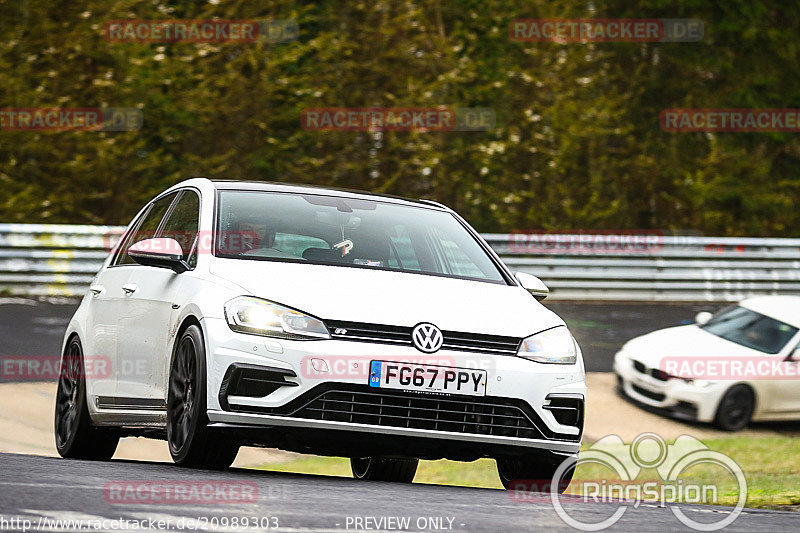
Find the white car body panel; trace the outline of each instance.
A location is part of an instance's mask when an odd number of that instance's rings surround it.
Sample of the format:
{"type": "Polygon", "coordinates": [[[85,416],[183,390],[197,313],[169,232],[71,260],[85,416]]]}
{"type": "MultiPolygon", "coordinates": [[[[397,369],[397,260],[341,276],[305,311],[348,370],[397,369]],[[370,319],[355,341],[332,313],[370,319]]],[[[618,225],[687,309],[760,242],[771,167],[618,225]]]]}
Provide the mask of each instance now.
{"type": "Polygon", "coordinates": [[[319,318],[404,326],[412,326],[422,322],[435,323],[439,329],[524,337],[565,323],[520,287],[409,273],[285,263],[266,261],[244,261],[237,259],[219,259],[211,266],[211,273],[223,278],[237,280],[248,293],[254,295],[268,295],[270,300],[297,308],[319,318]],[[496,313],[502,320],[487,321],[487,313],[496,313]]]}

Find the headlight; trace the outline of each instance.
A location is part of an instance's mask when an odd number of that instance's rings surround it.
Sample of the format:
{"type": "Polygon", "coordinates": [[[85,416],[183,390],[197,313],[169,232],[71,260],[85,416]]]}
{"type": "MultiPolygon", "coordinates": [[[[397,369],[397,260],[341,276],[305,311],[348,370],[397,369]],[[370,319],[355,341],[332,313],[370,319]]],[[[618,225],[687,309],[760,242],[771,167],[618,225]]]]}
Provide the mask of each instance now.
{"type": "Polygon", "coordinates": [[[564,364],[575,364],[577,359],[577,349],[573,338],[566,327],[559,326],[525,338],[522,342],[517,355],[541,363],[564,364]]]}
{"type": "Polygon", "coordinates": [[[316,318],[278,304],[254,297],[240,296],[225,304],[225,315],[230,328],[235,331],[259,335],[295,339],[330,339],[330,334],[322,321],[316,318]]]}
{"type": "Polygon", "coordinates": [[[690,379],[684,378],[684,381],[688,384],[690,384],[696,386],[696,387],[705,388],[711,385],[713,382],[708,380],[698,379],[690,379]]]}

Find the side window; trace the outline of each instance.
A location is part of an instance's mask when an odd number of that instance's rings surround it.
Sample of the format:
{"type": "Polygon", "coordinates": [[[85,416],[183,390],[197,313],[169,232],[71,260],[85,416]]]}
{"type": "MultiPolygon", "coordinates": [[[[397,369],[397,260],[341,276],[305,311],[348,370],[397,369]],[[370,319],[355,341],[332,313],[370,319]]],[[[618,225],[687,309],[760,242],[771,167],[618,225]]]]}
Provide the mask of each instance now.
{"type": "Polygon", "coordinates": [[[196,266],[196,254],[192,253],[199,230],[199,221],[200,199],[197,193],[193,191],[185,191],[174,207],[158,236],[172,238],[180,244],[185,258],[190,266],[196,266]]]}
{"type": "Polygon", "coordinates": [[[174,200],[178,193],[176,192],[160,199],[153,203],[153,204],[139,226],[131,235],[120,250],[120,254],[117,258],[115,264],[120,265],[135,264],[135,261],[127,254],[127,249],[134,244],[146,239],[155,237],[156,231],[173,200],[174,200]]]}
{"type": "Polygon", "coordinates": [[[134,234],[149,210],[149,206],[147,206],[129,226],[129,229],[120,236],[120,241],[114,246],[113,251],[114,256],[110,264],[111,266],[120,264],[121,259],[128,246],[132,236],[134,234]]]}

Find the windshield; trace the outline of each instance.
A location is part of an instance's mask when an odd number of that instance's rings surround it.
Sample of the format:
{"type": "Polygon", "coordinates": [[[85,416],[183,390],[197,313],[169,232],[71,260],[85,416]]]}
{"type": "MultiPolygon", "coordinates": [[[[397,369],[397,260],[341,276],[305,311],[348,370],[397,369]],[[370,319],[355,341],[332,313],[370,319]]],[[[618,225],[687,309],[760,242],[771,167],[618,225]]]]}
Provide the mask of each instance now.
{"type": "Polygon", "coordinates": [[[500,271],[480,245],[460,222],[450,213],[433,209],[400,205],[378,201],[309,194],[297,194],[251,191],[220,191],[217,225],[220,237],[217,241],[216,256],[231,258],[294,262],[392,270],[500,283],[506,283],[500,271]]]}
{"type": "Polygon", "coordinates": [[[708,322],[700,327],[706,331],[727,340],[765,353],[774,354],[778,353],[797,332],[797,328],[743,307],[735,306],[721,310],[708,322]]]}

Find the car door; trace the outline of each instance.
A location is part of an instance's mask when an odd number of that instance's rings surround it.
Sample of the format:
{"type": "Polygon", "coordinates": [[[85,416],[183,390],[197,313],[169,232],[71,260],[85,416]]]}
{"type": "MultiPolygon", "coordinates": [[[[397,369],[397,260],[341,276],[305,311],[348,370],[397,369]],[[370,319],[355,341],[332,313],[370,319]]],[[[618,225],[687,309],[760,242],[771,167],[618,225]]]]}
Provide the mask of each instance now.
{"type": "Polygon", "coordinates": [[[85,377],[89,402],[95,402],[97,397],[111,397],[115,395],[118,365],[117,360],[117,340],[119,332],[119,309],[122,303],[122,287],[127,281],[128,271],[110,266],[100,271],[90,287],[90,295],[89,310],[87,314],[87,341],[84,349],[87,360],[102,361],[108,372],[87,373],[85,377]]]}
{"type": "Polygon", "coordinates": [[[118,404],[116,400],[119,381],[133,371],[130,364],[120,358],[119,347],[121,310],[124,305],[126,296],[125,288],[133,271],[134,262],[127,253],[127,249],[133,244],[154,235],[169,207],[178,194],[173,193],[151,203],[143,209],[138,219],[131,225],[131,229],[123,237],[107,267],[100,272],[90,287],[92,295],[89,326],[92,343],[87,354],[108,361],[110,369],[109,374],[100,376],[94,381],[86,380],[90,398],[99,408],[113,408],[118,404]]]}
{"type": "Polygon", "coordinates": [[[764,411],[775,414],[794,414],[800,416],[800,347],[795,340],[789,344],[796,347],[786,355],[782,368],[783,375],[777,375],[763,386],[767,390],[768,404],[764,411]]]}
{"type": "MultiPolygon", "coordinates": [[[[173,304],[184,278],[170,269],[136,265],[127,281],[127,293],[121,309],[119,342],[118,349],[120,359],[135,364],[135,371],[118,382],[119,395],[131,398],[131,405],[144,409],[164,409],[168,362],[172,350],[168,342],[174,318],[178,313],[173,304]]],[[[192,267],[197,259],[193,251],[197,241],[200,205],[200,196],[195,190],[185,190],[180,193],[156,232],[156,237],[172,237],[181,244],[184,256],[192,267]]]]}

